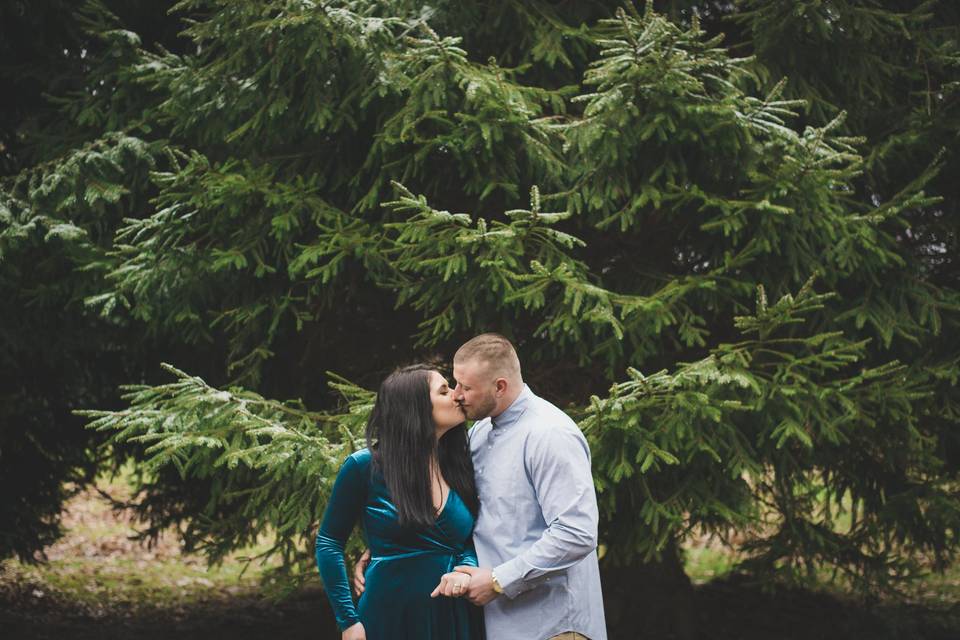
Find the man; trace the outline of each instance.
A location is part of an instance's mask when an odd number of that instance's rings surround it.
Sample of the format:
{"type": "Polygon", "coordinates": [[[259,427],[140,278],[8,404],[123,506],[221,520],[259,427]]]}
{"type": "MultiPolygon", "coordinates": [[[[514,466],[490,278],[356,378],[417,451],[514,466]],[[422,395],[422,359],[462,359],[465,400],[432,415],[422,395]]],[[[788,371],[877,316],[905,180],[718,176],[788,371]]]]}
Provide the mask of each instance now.
{"type": "MultiPolygon", "coordinates": [[[[455,399],[460,403],[468,419],[478,420],[469,434],[481,506],[473,535],[480,567],[456,567],[456,572],[445,575],[432,595],[463,596],[483,607],[488,640],[519,640],[574,639],[607,640],[596,549],[598,512],[590,465],[589,446],[576,424],[557,407],[537,396],[523,382],[519,360],[511,342],[501,335],[489,333],[475,337],[463,345],[454,356],[455,399]]],[[[362,590],[362,568],[359,564],[354,580],[362,590]]]]}

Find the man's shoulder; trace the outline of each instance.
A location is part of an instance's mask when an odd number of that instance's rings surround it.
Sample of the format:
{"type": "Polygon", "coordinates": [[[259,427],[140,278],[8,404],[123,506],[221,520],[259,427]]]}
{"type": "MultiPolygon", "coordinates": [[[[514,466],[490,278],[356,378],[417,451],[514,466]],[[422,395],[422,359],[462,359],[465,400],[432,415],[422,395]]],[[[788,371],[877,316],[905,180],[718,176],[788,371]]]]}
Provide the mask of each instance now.
{"type": "Polygon", "coordinates": [[[538,396],[533,396],[524,417],[529,429],[533,432],[553,432],[557,430],[581,433],[578,426],[568,414],[552,403],[538,396]]]}
{"type": "Polygon", "coordinates": [[[526,448],[529,455],[549,455],[560,449],[565,449],[576,444],[588,450],[589,446],[581,430],[569,415],[548,401],[537,397],[535,402],[532,402],[524,416],[526,428],[526,448]]]}

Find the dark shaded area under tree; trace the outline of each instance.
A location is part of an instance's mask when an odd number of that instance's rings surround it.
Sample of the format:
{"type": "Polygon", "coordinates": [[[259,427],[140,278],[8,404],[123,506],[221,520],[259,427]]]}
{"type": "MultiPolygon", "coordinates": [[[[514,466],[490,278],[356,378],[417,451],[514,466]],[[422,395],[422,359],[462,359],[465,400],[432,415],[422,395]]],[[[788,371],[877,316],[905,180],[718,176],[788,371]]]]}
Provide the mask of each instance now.
{"type": "MultiPolygon", "coordinates": [[[[675,634],[668,628],[648,628],[634,621],[622,628],[610,627],[610,640],[672,640],[688,636],[702,640],[955,640],[960,632],[960,607],[938,610],[900,604],[884,604],[871,607],[809,592],[785,590],[773,595],[736,580],[721,580],[692,590],[693,624],[700,631],[690,636],[675,634]]],[[[135,637],[141,640],[206,640],[213,637],[240,640],[259,640],[263,638],[283,638],[287,640],[339,640],[333,616],[322,590],[309,588],[280,603],[247,596],[193,607],[174,616],[168,613],[144,614],[129,618],[112,616],[93,618],[71,610],[71,602],[39,602],[27,592],[8,591],[0,594],[0,624],[6,640],[119,640],[135,637]]]]}

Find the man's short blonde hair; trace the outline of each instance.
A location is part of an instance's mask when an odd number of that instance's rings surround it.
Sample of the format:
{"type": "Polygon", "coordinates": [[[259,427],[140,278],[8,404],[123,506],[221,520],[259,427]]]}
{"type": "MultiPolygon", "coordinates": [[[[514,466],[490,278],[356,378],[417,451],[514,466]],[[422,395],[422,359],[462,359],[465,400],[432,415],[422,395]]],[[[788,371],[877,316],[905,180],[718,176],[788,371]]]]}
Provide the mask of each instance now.
{"type": "Polygon", "coordinates": [[[476,362],[482,365],[486,372],[496,378],[501,377],[516,380],[522,379],[519,359],[515,349],[510,341],[505,337],[496,333],[484,333],[469,340],[458,349],[454,356],[454,363],[476,362]]]}

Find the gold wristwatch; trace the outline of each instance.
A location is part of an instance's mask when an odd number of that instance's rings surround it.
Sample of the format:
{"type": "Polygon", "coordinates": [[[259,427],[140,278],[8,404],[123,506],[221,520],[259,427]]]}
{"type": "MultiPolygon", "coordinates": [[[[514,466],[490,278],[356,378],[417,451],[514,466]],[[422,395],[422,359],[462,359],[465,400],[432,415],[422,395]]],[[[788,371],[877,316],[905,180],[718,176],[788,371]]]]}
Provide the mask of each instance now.
{"type": "Polygon", "coordinates": [[[496,593],[501,594],[503,593],[503,589],[497,578],[495,572],[491,571],[491,575],[493,588],[496,593]]]}

